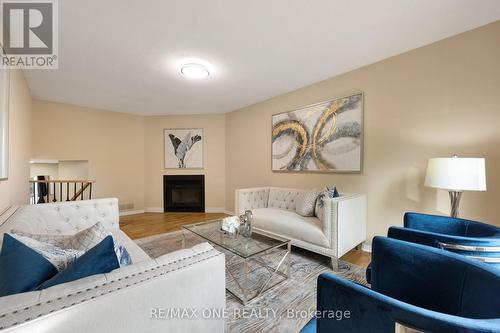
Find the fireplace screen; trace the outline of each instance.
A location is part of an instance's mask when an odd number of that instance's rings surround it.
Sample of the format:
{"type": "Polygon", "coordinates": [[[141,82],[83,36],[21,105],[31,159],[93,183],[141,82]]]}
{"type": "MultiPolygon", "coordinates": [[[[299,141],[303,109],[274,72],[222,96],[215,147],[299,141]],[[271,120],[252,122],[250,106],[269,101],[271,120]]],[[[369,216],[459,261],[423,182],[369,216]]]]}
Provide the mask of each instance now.
{"type": "Polygon", "coordinates": [[[174,176],[164,175],[164,212],[205,212],[204,193],[204,175],[176,175],[174,176]]]}

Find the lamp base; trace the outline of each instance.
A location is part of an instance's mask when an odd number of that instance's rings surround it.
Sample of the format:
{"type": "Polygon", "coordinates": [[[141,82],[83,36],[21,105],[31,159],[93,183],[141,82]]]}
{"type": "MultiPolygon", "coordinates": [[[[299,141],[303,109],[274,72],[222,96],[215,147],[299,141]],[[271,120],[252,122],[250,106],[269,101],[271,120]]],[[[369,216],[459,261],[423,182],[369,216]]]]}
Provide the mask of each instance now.
{"type": "Polygon", "coordinates": [[[451,211],[450,216],[454,218],[457,218],[459,214],[459,205],[462,193],[463,192],[455,191],[449,191],[449,194],[451,202],[451,211]]]}

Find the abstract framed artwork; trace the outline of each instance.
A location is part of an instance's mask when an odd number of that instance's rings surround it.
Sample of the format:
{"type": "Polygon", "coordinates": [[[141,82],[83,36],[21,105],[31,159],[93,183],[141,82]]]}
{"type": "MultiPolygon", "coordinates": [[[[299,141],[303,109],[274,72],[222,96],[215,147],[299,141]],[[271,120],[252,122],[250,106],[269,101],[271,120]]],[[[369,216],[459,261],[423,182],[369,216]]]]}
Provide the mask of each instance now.
{"type": "Polygon", "coordinates": [[[199,128],[194,128],[190,129],[164,129],[164,162],[165,168],[184,169],[190,168],[199,169],[203,168],[203,129],[199,128]]]}
{"type": "Polygon", "coordinates": [[[313,172],[335,172],[358,173],[362,172],[363,146],[363,93],[358,93],[351,95],[322,102],[272,116],[272,171],[313,172]]]}

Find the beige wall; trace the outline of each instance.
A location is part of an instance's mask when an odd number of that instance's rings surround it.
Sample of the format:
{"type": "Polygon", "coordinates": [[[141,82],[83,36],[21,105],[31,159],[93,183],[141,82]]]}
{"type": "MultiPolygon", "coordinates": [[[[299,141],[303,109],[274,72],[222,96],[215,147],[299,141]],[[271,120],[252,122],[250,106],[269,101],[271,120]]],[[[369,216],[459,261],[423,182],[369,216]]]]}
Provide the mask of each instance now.
{"type": "Polygon", "coordinates": [[[156,210],[163,207],[163,196],[162,177],[166,174],[205,174],[205,194],[207,211],[224,210],[225,204],[225,119],[225,115],[194,115],[192,116],[158,116],[145,118],[145,199],[146,207],[156,210]],[[203,147],[204,169],[164,169],[164,135],[162,131],[166,128],[203,128],[203,147]]]}
{"type": "Polygon", "coordinates": [[[59,179],[65,180],[76,179],[86,179],[90,178],[89,175],[89,161],[59,161],[58,168],[58,175],[59,179]]]}
{"type": "Polygon", "coordinates": [[[143,117],[58,103],[42,101],[33,101],[33,158],[38,159],[73,160],[88,160],[89,178],[97,181],[93,190],[94,198],[113,196],[119,197],[120,204],[134,203],[134,210],[144,209],[161,210],[163,206],[162,175],[167,174],[206,174],[206,205],[209,210],[223,210],[225,206],[225,115],[143,117]],[[204,128],[204,169],[170,170],[164,169],[163,128],[204,128]]]}
{"type": "Polygon", "coordinates": [[[31,151],[31,113],[32,101],[28,86],[21,71],[19,70],[12,70],[10,76],[9,118],[9,173],[8,180],[0,181],[0,211],[11,205],[28,203],[29,199],[29,184],[28,182],[30,174],[29,167],[29,162],[31,151]]]}
{"type": "Polygon", "coordinates": [[[36,177],[39,176],[49,176],[51,180],[52,179],[62,179],[60,178],[59,177],[59,167],[58,163],[32,163],[34,164],[30,164],[30,178],[36,177]]]}
{"type": "Polygon", "coordinates": [[[202,173],[206,175],[206,207],[233,210],[235,188],[268,185],[310,188],[315,186],[336,185],[343,191],[368,193],[368,239],[377,234],[385,234],[389,226],[401,224],[402,213],[410,210],[435,213],[447,213],[449,209],[447,193],[423,187],[423,177],[428,157],[456,155],[487,157],[488,191],[484,193],[465,193],[462,202],[462,216],[500,225],[496,206],[500,196],[500,174],[496,171],[500,166],[500,93],[500,21],[489,25],[301,89],[225,115],[142,117],[41,101],[34,101],[33,158],[48,159],[89,160],[90,177],[96,179],[96,196],[118,196],[121,203],[134,203],[136,209],[147,207],[157,209],[162,207],[162,174],[202,173]],[[365,119],[364,173],[360,174],[271,173],[270,115],[362,90],[365,94],[365,119]],[[163,164],[163,128],[204,127],[204,170],[165,170],[163,164]]]}
{"type": "Polygon", "coordinates": [[[39,159],[72,160],[89,160],[89,178],[94,179],[96,183],[93,189],[93,198],[117,196],[122,204],[134,203],[134,209],[142,209],[144,205],[144,117],[93,109],[64,104],[41,101],[33,101],[33,151],[32,158],[39,159]]]}
{"type": "Polygon", "coordinates": [[[456,154],[465,157],[485,157],[487,161],[487,193],[465,193],[462,199],[462,216],[500,225],[498,202],[500,202],[500,54],[500,21],[486,26],[301,89],[228,114],[226,118],[226,199],[228,209],[233,209],[235,189],[252,186],[269,185],[305,188],[328,185],[337,185],[341,191],[368,193],[368,240],[377,234],[384,235],[390,225],[401,225],[404,211],[435,212],[449,213],[448,194],[423,187],[423,178],[428,158],[456,154]],[[345,95],[358,90],[365,92],[365,120],[364,174],[299,174],[271,172],[270,120],[272,114],[286,111],[305,105],[345,95]]]}

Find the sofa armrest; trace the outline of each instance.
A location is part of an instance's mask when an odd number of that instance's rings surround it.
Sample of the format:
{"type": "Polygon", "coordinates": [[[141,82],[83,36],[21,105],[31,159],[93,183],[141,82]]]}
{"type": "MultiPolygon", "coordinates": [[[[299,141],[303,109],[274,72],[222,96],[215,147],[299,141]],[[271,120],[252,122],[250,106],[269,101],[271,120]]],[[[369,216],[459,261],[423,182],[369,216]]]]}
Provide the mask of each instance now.
{"type": "Polygon", "coordinates": [[[324,315],[317,319],[317,332],[394,332],[396,322],[428,332],[454,332],[458,333],[473,332],[500,332],[499,326],[500,321],[496,319],[490,320],[476,320],[449,315],[417,307],[376,292],[366,287],[341,278],[330,273],[322,273],[318,279],[317,310],[324,315]],[[336,317],[327,317],[333,313],[336,317]],[[340,311],[343,317],[339,319],[340,311]],[[348,317],[344,314],[348,310],[348,317]]]}
{"type": "Polygon", "coordinates": [[[9,306],[0,308],[1,326],[0,332],[40,332],[45,331],[53,333],[72,332],[82,333],[115,332],[220,332],[224,331],[224,318],[204,318],[210,309],[222,311],[225,307],[225,270],[224,255],[204,242],[192,248],[174,252],[153,260],[121,268],[111,272],[63,284],[35,293],[27,293],[0,298],[0,304],[9,306]],[[198,312],[194,318],[169,317],[168,311],[178,309],[198,312]],[[31,302],[18,302],[28,296],[33,296],[31,302]]]}
{"type": "Polygon", "coordinates": [[[362,194],[343,194],[341,197],[324,199],[324,216],[322,221],[324,234],[331,240],[332,248],[337,250],[336,256],[339,258],[358,245],[366,240],[366,195],[362,194]]]}
{"type": "Polygon", "coordinates": [[[268,204],[269,194],[269,187],[256,187],[258,188],[237,189],[235,192],[235,214],[237,215],[244,214],[245,210],[249,210],[261,208],[267,208],[268,204]]]}

